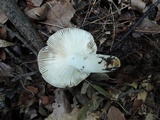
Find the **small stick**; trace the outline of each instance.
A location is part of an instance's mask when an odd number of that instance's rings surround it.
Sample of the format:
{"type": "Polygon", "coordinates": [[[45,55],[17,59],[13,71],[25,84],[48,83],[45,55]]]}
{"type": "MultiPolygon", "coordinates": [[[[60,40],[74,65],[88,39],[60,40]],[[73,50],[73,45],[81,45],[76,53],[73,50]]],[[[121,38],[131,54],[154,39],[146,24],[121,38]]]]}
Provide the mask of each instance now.
{"type": "Polygon", "coordinates": [[[128,31],[123,35],[122,36],[118,41],[120,41],[112,47],[114,49],[112,51],[117,49],[117,47],[119,44],[119,42],[123,41],[136,27],[142,22],[145,17],[147,17],[147,15],[152,11],[150,10],[155,9],[160,2],[160,0],[158,0],[153,4],[152,4],[148,10],[134,23],[129,29],[130,30],[126,30],[128,31]]]}
{"type": "Polygon", "coordinates": [[[32,72],[26,73],[15,76],[11,81],[13,82],[18,80],[23,77],[31,76],[39,73],[37,72],[39,71],[34,71],[32,72]]]}
{"type": "Polygon", "coordinates": [[[8,31],[10,32],[18,38],[22,43],[36,55],[36,51],[26,42],[26,40],[17,33],[11,30],[11,29],[4,25],[0,23],[0,27],[4,28],[8,31]]]}
{"type": "Polygon", "coordinates": [[[44,42],[35,28],[31,23],[26,16],[18,6],[15,0],[0,0],[0,9],[2,9],[2,10],[8,18],[13,24],[26,40],[26,41],[34,50],[38,52],[43,46],[44,48],[45,43],[44,42]]]}

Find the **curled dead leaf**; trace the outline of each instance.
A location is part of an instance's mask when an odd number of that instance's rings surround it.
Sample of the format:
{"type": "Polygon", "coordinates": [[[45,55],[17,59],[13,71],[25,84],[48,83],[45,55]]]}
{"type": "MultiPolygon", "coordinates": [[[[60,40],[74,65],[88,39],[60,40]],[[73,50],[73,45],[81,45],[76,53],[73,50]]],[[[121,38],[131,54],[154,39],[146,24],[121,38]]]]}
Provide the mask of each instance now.
{"type": "Polygon", "coordinates": [[[0,28],[0,38],[2,39],[6,39],[7,35],[7,30],[4,28],[0,28]]]}
{"type": "Polygon", "coordinates": [[[14,43],[8,42],[4,40],[0,39],[0,48],[5,47],[6,47],[14,45],[14,43]]]}
{"type": "Polygon", "coordinates": [[[53,107],[54,109],[52,114],[47,118],[44,120],[50,120],[50,118],[54,118],[51,120],[58,120],[59,117],[66,113],[70,113],[71,111],[71,107],[66,95],[64,91],[65,90],[60,89],[56,89],[58,90],[55,90],[55,103],[53,103],[53,107]]]}
{"type": "Polygon", "coordinates": [[[123,113],[117,108],[113,106],[112,105],[109,109],[107,116],[108,116],[108,120],[126,120],[123,113]]]}
{"type": "Polygon", "coordinates": [[[44,4],[40,7],[38,7],[28,10],[25,11],[25,14],[31,18],[35,20],[42,20],[46,17],[47,11],[48,13],[49,8],[48,4],[44,4]]]}
{"type": "Polygon", "coordinates": [[[145,101],[147,96],[147,92],[145,91],[141,92],[139,92],[137,98],[137,100],[142,100],[144,102],[145,101]]]}
{"type": "Polygon", "coordinates": [[[42,4],[43,0],[31,0],[35,7],[36,6],[40,6],[42,4]]]}
{"type": "Polygon", "coordinates": [[[38,89],[36,87],[32,86],[27,86],[27,88],[29,91],[33,91],[31,92],[35,94],[38,93],[38,89]]]}
{"type": "Polygon", "coordinates": [[[41,101],[43,105],[45,105],[53,103],[53,99],[51,97],[47,96],[43,96],[45,95],[41,96],[40,97],[41,101]]]}
{"type": "Polygon", "coordinates": [[[3,75],[4,77],[13,76],[13,72],[12,74],[13,70],[12,67],[11,67],[8,65],[2,62],[0,62],[0,74],[1,78],[3,75]]]}
{"type": "Polygon", "coordinates": [[[48,28],[49,32],[56,31],[62,28],[68,27],[72,27],[71,23],[70,22],[70,21],[73,16],[75,12],[75,9],[74,9],[72,4],[68,1],[70,0],[55,0],[51,2],[48,2],[48,3],[50,6],[50,10],[48,12],[47,17],[47,21],[46,19],[45,23],[47,26],[47,30],[48,28]]]}
{"type": "Polygon", "coordinates": [[[138,32],[145,33],[149,33],[147,34],[151,33],[149,34],[155,33],[159,33],[160,31],[160,26],[154,21],[149,20],[148,18],[144,18],[144,19],[141,23],[136,29],[135,31],[138,32]]]}
{"type": "Polygon", "coordinates": [[[0,23],[3,24],[8,20],[7,16],[5,15],[3,11],[0,10],[0,23]]]}
{"type": "Polygon", "coordinates": [[[131,0],[131,5],[132,9],[138,11],[142,13],[146,11],[146,3],[142,0],[131,0]]]}

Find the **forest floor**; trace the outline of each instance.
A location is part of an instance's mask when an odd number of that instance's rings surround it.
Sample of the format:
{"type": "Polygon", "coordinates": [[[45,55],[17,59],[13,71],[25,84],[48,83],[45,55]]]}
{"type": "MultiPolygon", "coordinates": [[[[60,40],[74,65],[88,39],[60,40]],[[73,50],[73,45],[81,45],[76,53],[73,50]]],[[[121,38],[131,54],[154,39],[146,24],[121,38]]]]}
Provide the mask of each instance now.
{"type": "MultiPolygon", "coordinates": [[[[0,119],[3,120],[82,120],[160,120],[160,37],[160,4],[155,3],[155,0],[16,0],[17,4],[22,11],[41,37],[44,44],[50,35],[61,29],[69,27],[74,27],[86,30],[93,35],[98,48],[97,53],[117,56],[121,62],[121,67],[115,71],[110,73],[96,74],[92,74],[77,86],[67,89],[60,89],[52,86],[44,81],[37,67],[37,57],[34,53],[39,51],[35,48],[34,50],[31,42],[24,43],[25,36],[23,34],[15,24],[10,17],[7,12],[3,12],[4,7],[0,12],[0,85],[0,119]]],[[[22,26],[19,26],[24,29],[29,29],[22,26]]]]}

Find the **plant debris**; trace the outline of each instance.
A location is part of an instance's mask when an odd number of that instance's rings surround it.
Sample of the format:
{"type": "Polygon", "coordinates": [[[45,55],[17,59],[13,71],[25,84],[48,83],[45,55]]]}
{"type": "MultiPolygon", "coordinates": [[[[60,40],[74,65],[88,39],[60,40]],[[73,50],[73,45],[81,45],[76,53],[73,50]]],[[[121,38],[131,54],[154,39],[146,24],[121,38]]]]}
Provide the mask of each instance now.
{"type": "MultiPolygon", "coordinates": [[[[116,56],[120,59],[122,64],[120,68],[110,73],[105,73],[101,74],[97,73],[92,74],[79,85],[71,88],[62,89],[56,88],[45,82],[38,71],[36,49],[30,43],[26,42],[28,37],[26,38],[8,16],[3,10],[0,10],[0,93],[0,119],[3,120],[156,120],[160,119],[160,64],[160,4],[160,0],[17,0],[14,1],[26,16],[32,27],[36,29],[45,43],[50,35],[63,28],[74,27],[86,30],[92,34],[98,47],[97,53],[116,56]]],[[[24,21],[16,21],[17,23],[24,21]]],[[[37,46],[35,47],[39,48],[42,46],[37,46]]]]}

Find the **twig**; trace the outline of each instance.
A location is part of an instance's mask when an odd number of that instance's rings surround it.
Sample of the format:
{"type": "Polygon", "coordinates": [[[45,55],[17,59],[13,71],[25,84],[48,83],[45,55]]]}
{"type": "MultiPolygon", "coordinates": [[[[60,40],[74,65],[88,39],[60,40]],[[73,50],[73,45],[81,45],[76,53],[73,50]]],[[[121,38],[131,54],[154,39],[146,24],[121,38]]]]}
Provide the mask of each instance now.
{"type": "Polygon", "coordinates": [[[37,74],[38,74],[38,71],[34,71],[32,72],[26,73],[15,76],[11,81],[13,82],[18,80],[23,77],[30,76],[37,74]]]}
{"type": "Polygon", "coordinates": [[[119,44],[119,42],[122,42],[134,29],[142,22],[145,17],[147,17],[147,15],[153,10],[151,9],[155,9],[156,6],[157,8],[157,6],[160,2],[160,0],[158,0],[153,4],[152,4],[148,10],[134,23],[129,29],[130,30],[126,30],[128,31],[123,35],[122,36],[118,41],[120,41],[112,47],[113,49],[112,50],[118,49],[117,48],[117,47],[119,44]]]}
{"type": "Polygon", "coordinates": [[[127,91],[120,94],[118,98],[119,99],[129,94],[130,93],[137,93],[145,91],[141,89],[135,90],[133,90],[132,88],[127,91]]]}
{"type": "Polygon", "coordinates": [[[87,11],[86,15],[83,21],[81,26],[83,26],[87,18],[91,13],[93,9],[93,7],[97,1],[95,0],[95,2],[94,0],[92,4],[91,2],[92,6],[89,6],[88,10],[87,11]]]}
{"type": "MultiPolygon", "coordinates": [[[[115,30],[116,28],[115,28],[115,18],[114,18],[114,15],[112,15],[112,21],[113,21],[113,35],[112,35],[112,42],[111,42],[111,47],[110,47],[110,50],[111,50],[115,40],[115,32],[117,31],[115,30]]],[[[111,12],[112,12],[112,7],[110,3],[111,12]]],[[[114,2],[113,2],[114,3],[114,2]]],[[[114,5],[115,5],[115,4],[114,5]]]]}
{"type": "Polygon", "coordinates": [[[8,18],[13,24],[26,40],[26,41],[34,50],[38,52],[43,46],[44,48],[45,43],[44,42],[40,36],[39,34],[31,23],[27,18],[25,15],[18,6],[16,2],[14,1],[16,0],[0,0],[0,7],[5,14],[8,18]]]}
{"type": "Polygon", "coordinates": [[[36,53],[36,52],[26,41],[26,40],[17,33],[13,31],[9,28],[6,26],[0,23],[0,27],[4,28],[8,31],[10,32],[18,38],[24,45],[34,53],[36,53]]]}

